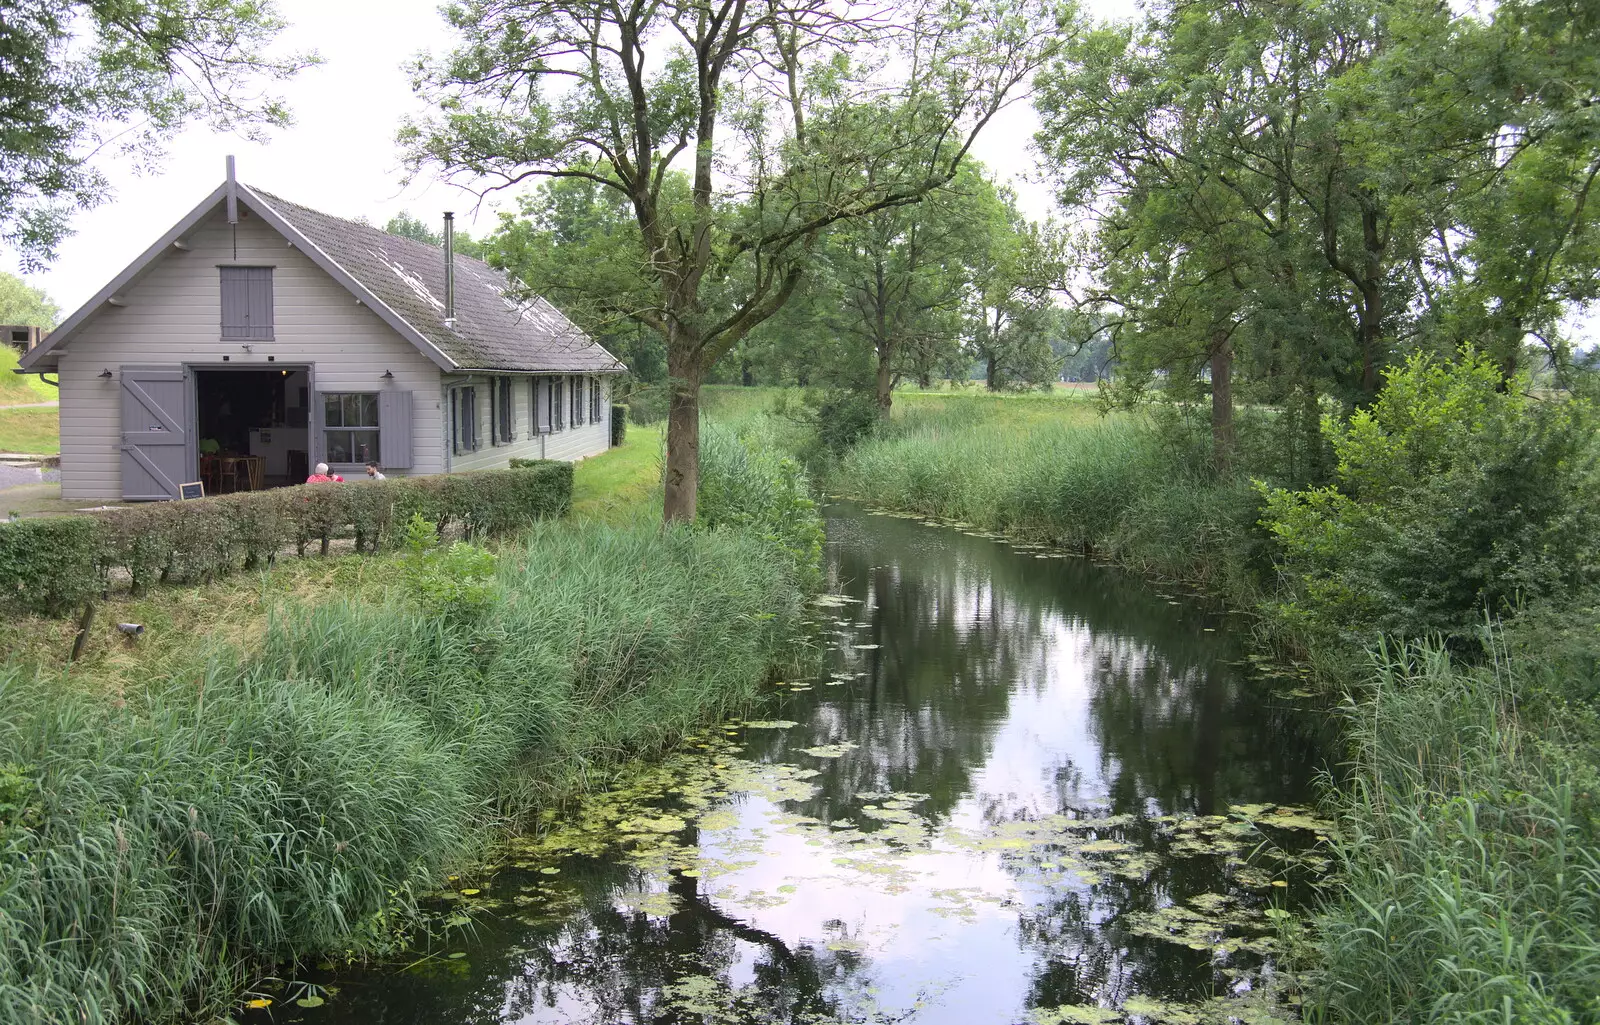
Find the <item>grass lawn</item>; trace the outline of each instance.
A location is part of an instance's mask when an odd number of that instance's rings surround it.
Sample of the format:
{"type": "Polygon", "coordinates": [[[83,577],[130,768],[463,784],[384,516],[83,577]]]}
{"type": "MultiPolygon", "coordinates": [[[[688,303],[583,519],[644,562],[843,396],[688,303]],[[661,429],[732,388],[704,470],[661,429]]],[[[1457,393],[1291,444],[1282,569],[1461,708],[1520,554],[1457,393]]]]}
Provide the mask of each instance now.
{"type": "Polygon", "coordinates": [[[16,350],[4,344],[0,349],[0,407],[57,400],[60,392],[54,387],[44,383],[37,374],[20,375],[13,372],[17,366],[18,358],[16,350]]]}
{"type": "Polygon", "coordinates": [[[54,408],[32,409],[10,409],[0,408],[0,452],[35,454],[55,454],[60,452],[59,423],[58,410],[54,408]]]}
{"type": "Polygon", "coordinates": [[[659,517],[661,497],[661,466],[664,423],[646,426],[630,425],[623,445],[578,463],[575,467],[572,518],[580,520],[593,520],[614,524],[630,523],[642,517],[659,517]]]}

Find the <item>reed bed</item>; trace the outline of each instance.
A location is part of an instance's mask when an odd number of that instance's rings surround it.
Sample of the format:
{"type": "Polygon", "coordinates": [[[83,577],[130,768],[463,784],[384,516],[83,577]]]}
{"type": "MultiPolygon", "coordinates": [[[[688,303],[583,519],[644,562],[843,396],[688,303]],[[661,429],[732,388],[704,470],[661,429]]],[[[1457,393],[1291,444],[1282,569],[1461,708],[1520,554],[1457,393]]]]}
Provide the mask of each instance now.
{"type": "Polygon", "coordinates": [[[1542,735],[1514,712],[1530,662],[1520,658],[1464,669],[1436,646],[1380,659],[1371,698],[1347,711],[1347,727],[1355,754],[1353,777],[1341,796],[1341,891],[1320,916],[1317,933],[1321,964],[1308,1018],[1337,1022],[1566,1023],[1600,1021],[1600,868],[1592,754],[1570,749],[1571,730],[1542,735]]]}
{"type": "Polygon", "coordinates": [[[1247,571],[1257,563],[1259,504],[1246,479],[1218,476],[1200,466],[1166,434],[1136,417],[1086,417],[1083,403],[1043,400],[1028,402],[953,398],[913,405],[884,430],[854,447],[826,478],[830,491],[871,503],[1090,550],[1141,571],[1209,584],[1236,600],[1252,597],[1255,586],[1247,571]]]}
{"type": "Polygon", "coordinates": [[[442,615],[397,588],[383,601],[342,600],[286,608],[255,652],[217,644],[133,687],[109,694],[96,684],[13,663],[0,670],[0,1021],[57,1025],[221,1011],[251,974],[279,961],[327,952],[375,952],[399,942],[421,895],[529,812],[603,777],[621,761],[673,743],[687,731],[747,703],[784,650],[799,612],[799,593],[784,562],[749,532],[545,525],[500,552],[494,600],[477,618],[442,615]]]}

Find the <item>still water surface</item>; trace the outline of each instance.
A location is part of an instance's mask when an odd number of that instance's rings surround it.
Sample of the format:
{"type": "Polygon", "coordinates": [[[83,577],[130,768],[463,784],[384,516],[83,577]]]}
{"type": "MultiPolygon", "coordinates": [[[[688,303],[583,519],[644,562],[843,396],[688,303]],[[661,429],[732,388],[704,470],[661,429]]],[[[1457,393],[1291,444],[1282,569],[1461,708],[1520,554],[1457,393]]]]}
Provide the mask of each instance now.
{"type": "Polygon", "coordinates": [[[840,597],[816,607],[828,673],[781,688],[759,724],[714,731],[642,790],[654,805],[594,813],[586,839],[526,850],[461,908],[478,912],[423,964],[338,977],[325,1006],[305,1011],[282,999],[274,1020],[334,1023],[915,1023],[1193,1021],[1197,1004],[1250,1022],[1290,1016],[1292,995],[1274,991],[1274,928],[1304,904],[1320,863],[1315,837],[1325,826],[1296,809],[1312,801],[1312,777],[1322,763],[1316,722],[1246,671],[1243,623],[1192,597],[1168,594],[1129,574],[999,540],[839,505],[827,509],[829,589],[840,597]],[[606,852],[595,844],[630,837],[606,852]]]}

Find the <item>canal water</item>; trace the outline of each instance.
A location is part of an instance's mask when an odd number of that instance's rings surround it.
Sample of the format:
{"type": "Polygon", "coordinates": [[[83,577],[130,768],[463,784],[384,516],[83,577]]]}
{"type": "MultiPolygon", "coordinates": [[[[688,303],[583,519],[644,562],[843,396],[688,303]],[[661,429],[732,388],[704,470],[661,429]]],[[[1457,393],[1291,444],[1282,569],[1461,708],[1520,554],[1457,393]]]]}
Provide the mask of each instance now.
{"type": "Polygon", "coordinates": [[[918,1023],[922,1025],[1290,1021],[1298,998],[1282,952],[1328,863],[1321,841],[1329,827],[1307,810],[1323,760],[1318,717],[1283,695],[1293,680],[1251,668],[1245,624],[1206,602],[1061,552],[1009,543],[981,532],[835,505],[827,508],[829,594],[813,603],[822,672],[778,684],[756,719],[722,724],[544,836],[515,844],[492,878],[454,883],[429,950],[407,963],[330,974],[275,996],[272,1021],[454,1025],[486,1023],[918,1023]]]}

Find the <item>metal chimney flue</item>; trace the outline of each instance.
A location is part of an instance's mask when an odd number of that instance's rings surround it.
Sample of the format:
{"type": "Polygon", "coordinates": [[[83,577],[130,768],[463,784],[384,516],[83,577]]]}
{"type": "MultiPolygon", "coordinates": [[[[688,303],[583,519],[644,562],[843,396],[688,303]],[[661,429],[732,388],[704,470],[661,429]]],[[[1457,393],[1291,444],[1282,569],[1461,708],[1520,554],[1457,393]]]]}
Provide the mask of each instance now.
{"type": "Polygon", "coordinates": [[[456,325],[455,302],[455,267],[454,214],[448,211],[444,215],[445,288],[445,325],[447,329],[454,330],[456,325]]]}

